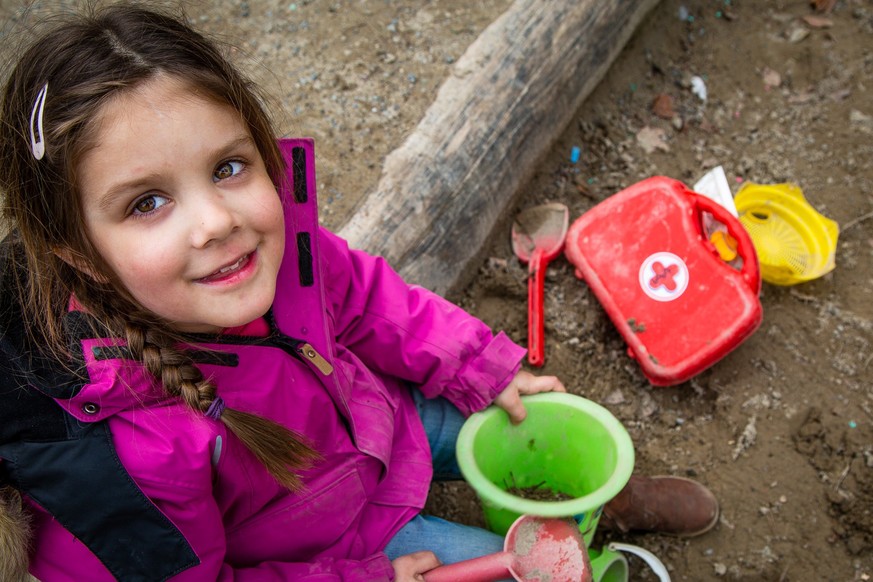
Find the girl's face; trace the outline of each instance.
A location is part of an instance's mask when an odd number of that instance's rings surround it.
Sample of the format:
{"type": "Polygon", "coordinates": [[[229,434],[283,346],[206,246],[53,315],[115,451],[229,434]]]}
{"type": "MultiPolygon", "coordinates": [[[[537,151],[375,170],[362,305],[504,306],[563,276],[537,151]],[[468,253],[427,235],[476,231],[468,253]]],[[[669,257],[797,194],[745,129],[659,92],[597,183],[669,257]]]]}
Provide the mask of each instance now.
{"type": "Polygon", "coordinates": [[[213,332],[250,322],[265,313],[273,302],[278,271],[284,250],[283,207],[253,139],[236,109],[208,99],[181,81],[163,75],[117,97],[102,107],[93,147],[85,153],[77,169],[87,232],[96,249],[136,300],[153,313],[171,322],[176,330],[187,332],[213,332]]]}

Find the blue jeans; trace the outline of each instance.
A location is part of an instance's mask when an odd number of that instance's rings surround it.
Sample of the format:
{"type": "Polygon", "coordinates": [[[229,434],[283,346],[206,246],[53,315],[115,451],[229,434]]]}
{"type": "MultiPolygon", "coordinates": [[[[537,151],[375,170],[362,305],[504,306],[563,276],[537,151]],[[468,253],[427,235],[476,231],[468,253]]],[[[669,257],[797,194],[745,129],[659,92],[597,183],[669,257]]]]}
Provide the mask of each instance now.
{"type": "MultiPolygon", "coordinates": [[[[384,551],[390,559],[421,550],[432,550],[442,563],[446,564],[503,551],[504,541],[503,537],[481,528],[454,523],[436,517],[419,514],[404,526],[388,544],[384,551]]],[[[462,479],[455,455],[455,446],[459,432],[465,419],[455,406],[443,398],[427,399],[417,390],[413,390],[413,395],[426,432],[432,453],[435,480],[462,479]]]]}

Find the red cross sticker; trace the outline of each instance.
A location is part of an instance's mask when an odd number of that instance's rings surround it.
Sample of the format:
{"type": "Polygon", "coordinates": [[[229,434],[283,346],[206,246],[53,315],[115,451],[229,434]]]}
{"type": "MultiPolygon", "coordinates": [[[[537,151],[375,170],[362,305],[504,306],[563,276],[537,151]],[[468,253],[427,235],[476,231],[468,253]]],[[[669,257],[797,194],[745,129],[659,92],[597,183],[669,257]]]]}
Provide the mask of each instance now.
{"type": "Polygon", "coordinates": [[[677,287],[677,284],[674,278],[679,272],[678,266],[674,264],[664,267],[661,262],[656,261],[652,264],[652,268],[655,274],[651,279],[649,283],[650,287],[654,289],[660,286],[664,286],[669,291],[675,291],[677,287]]]}
{"type": "Polygon", "coordinates": [[[649,297],[657,301],[673,301],[682,295],[688,286],[689,280],[688,268],[682,259],[673,253],[662,251],[651,254],[644,260],[640,267],[638,280],[643,292],[649,297]]]}

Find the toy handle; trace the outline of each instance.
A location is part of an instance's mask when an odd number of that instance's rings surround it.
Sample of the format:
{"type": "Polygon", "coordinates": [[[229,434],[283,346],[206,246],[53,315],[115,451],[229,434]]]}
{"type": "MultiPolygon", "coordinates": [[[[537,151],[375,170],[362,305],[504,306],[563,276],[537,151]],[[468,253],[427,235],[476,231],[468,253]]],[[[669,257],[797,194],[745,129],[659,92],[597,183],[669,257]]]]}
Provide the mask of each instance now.
{"type": "Polygon", "coordinates": [[[514,555],[507,551],[496,553],[438,567],[428,571],[423,574],[425,582],[455,582],[459,581],[470,582],[490,582],[514,577],[510,570],[514,562],[514,555]]]}
{"type": "Polygon", "coordinates": [[[543,366],[545,361],[544,348],[544,293],[545,273],[548,262],[542,249],[536,248],[531,256],[528,265],[528,361],[532,366],[539,367],[543,366]]]}
{"type": "Polygon", "coordinates": [[[726,209],[717,202],[705,196],[692,192],[692,201],[698,210],[708,212],[713,215],[715,219],[726,226],[730,235],[738,242],[738,253],[743,259],[743,264],[741,275],[748,286],[758,294],[761,289],[761,282],[757,256],[754,246],[747,232],[740,222],[726,209]]]}
{"type": "Polygon", "coordinates": [[[613,551],[620,551],[633,554],[642,559],[653,571],[659,578],[660,582],[671,582],[671,578],[664,564],[651,552],[643,548],[633,545],[615,542],[611,542],[607,547],[613,551]]]}

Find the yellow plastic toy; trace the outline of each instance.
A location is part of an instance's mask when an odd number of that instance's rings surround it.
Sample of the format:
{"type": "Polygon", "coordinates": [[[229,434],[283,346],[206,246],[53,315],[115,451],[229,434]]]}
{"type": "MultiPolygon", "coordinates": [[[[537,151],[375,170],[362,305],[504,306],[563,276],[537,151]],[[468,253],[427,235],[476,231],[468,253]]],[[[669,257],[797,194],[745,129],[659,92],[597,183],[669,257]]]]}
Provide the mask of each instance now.
{"type": "Polygon", "coordinates": [[[840,226],[834,221],[820,214],[808,203],[797,185],[787,183],[770,185],[746,183],[738,191],[734,200],[741,222],[748,232],[758,255],[761,276],[763,280],[773,284],[787,286],[818,278],[834,269],[835,265],[834,258],[840,226]]]}

